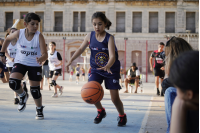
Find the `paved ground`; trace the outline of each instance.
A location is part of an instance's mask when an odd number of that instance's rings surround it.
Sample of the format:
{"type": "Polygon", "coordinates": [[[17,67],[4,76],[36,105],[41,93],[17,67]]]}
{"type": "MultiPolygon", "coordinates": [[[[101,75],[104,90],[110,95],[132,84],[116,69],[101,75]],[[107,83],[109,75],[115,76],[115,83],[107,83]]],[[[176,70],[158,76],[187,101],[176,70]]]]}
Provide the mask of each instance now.
{"type": "Polygon", "coordinates": [[[13,104],[13,92],[9,89],[8,84],[4,84],[0,83],[0,87],[1,91],[0,96],[0,133],[26,133],[24,132],[33,133],[37,132],[48,133],[80,133],[78,132],[85,133],[128,133],[165,133],[167,128],[164,110],[164,97],[159,97],[155,95],[154,84],[152,83],[144,83],[144,88],[145,92],[141,94],[123,93],[124,89],[120,90],[120,96],[124,105],[125,111],[128,118],[127,127],[117,127],[117,121],[118,113],[110,99],[110,95],[108,90],[105,90],[105,94],[102,103],[105,108],[107,113],[107,117],[99,124],[94,124],[93,121],[97,114],[96,109],[93,105],[85,103],[82,99],[80,94],[81,86],[87,82],[82,82],[78,85],[73,82],[58,80],[57,83],[64,86],[64,92],[62,96],[57,98],[50,98],[54,91],[49,91],[46,85],[44,86],[44,90],[42,90],[44,110],[45,119],[39,121],[35,119],[35,105],[32,96],[29,97],[25,111],[21,113],[17,112],[17,106],[13,104]]]}

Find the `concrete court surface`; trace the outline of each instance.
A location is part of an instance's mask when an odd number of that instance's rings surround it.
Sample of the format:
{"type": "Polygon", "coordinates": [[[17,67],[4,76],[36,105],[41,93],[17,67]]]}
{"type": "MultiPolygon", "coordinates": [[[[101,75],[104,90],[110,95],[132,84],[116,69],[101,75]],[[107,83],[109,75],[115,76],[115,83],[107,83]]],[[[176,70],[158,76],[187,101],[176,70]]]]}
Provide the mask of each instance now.
{"type": "MultiPolygon", "coordinates": [[[[125,89],[120,90],[120,96],[124,105],[125,112],[127,115],[128,121],[126,127],[117,127],[117,121],[118,113],[110,98],[109,90],[104,89],[105,93],[102,103],[103,107],[105,107],[107,115],[100,124],[94,124],[93,121],[97,114],[96,108],[92,105],[84,102],[81,97],[80,92],[82,85],[87,82],[80,82],[78,86],[75,81],[71,82],[67,81],[59,80],[56,82],[60,85],[64,86],[64,91],[63,95],[57,98],[50,98],[54,91],[48,91],[47,85],[44,86],[44,90],[41,91],[43,97],[44,113],[45,120],[35,120],[35,105],[32,96],[29,97],[26,108],[23,112],[19,113],[17,110],[17,105],[13,105],[13,91],[9,88],[8,84],[0,83],[0,87],[1,91],[0,96],[0,133],[33,133],[37,132],[46,133],[138,133],[155,132],[165,132],[166,126],[164,118],[164,125],[162,131],[159,127],[159,130],[152,128],[151,124],[156,125],[158,125],[160,122],[157,124],[154,122],[155,116],[149,120],[151,112],[155,110],[151,110],[152,100],[156,97],[153,83],[144,83],[144,88],[145,92],[141,94],[123,93],[125,89]]],[[[158,97],[161,98],[162,104],[164,97],[158,97]]],[[[159,113],[158,109],[156,114],[159,113]]],[[[29,89],[29,84],[27,84],[27,85],[29,89]]],[[[163,110],[160,111],[163,113],[163,110]]]]}

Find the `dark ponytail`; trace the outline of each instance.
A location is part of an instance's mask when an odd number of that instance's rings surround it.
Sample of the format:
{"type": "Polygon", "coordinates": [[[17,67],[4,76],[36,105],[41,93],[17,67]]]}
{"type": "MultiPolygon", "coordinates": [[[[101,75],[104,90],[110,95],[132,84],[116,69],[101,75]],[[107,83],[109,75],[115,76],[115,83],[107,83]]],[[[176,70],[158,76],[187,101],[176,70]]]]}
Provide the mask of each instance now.
{"type": "Polygon", "coordinates": [[[91,22],[94,20],[92,19],[99,18],[106,24],[106,28],[109,30],[111,25],[112,25],[111,21],[106,17],[104,13],[100,12],[97,12],[93,14],[92,17],[91,22]]]}

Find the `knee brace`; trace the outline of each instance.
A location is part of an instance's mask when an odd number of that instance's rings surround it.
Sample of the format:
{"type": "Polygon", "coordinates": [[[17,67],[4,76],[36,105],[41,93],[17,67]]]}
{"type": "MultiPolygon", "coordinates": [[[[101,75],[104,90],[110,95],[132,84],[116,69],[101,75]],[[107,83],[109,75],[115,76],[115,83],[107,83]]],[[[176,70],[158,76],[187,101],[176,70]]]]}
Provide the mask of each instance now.
{"type": "Polygon", "coordinates": [[[21,80],[12,78],[10,78],[9,81],[9,85],[11,89],[15,91],[15,90],[19,90],[21,86],[21,80]]]}
{"type": "Polygon", "coordinates": [[[50,82],[51,86],[56,86],[57,85],[55,80],[52,80],[52,82],[51,84],[50,82]]]}
{"type": "Polygon", "coordinates": [[[31,86],[30,89],[32,95],[34,99],[39,99],[41,96],[40,90],[40,86],[36,86],[36,87],[31,86]]]}

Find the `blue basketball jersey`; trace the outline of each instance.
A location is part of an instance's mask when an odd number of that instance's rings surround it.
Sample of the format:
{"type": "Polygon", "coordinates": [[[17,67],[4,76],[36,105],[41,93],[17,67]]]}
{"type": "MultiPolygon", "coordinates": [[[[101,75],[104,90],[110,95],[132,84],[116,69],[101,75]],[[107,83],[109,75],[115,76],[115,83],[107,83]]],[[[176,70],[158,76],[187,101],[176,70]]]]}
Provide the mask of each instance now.
{"type": "Polygon", "coordinates": [[[92,31],[91,34],[90,39],[90,43],[89,47],[91,51],[90,61],[90,65],[92,69],[91,70],[91,74],[93,73],[97,73],[105,77],[110,78],[114,78],[116,79],[120,77],[120,63],[118,59],[118,51],[115,44],[115,59],[116,59],[114,63],[110,69],[113,74],[108,73],[107,71],[101,70],[97,70],[97,68],[99,68],[103,67],[107,65],[109,59],[108,42],[111,35],[110,34],[106,32],[106,35],[103,41],[101,42],[97,41],[96,37],[95,36],[95,31],[92,31]]]}

